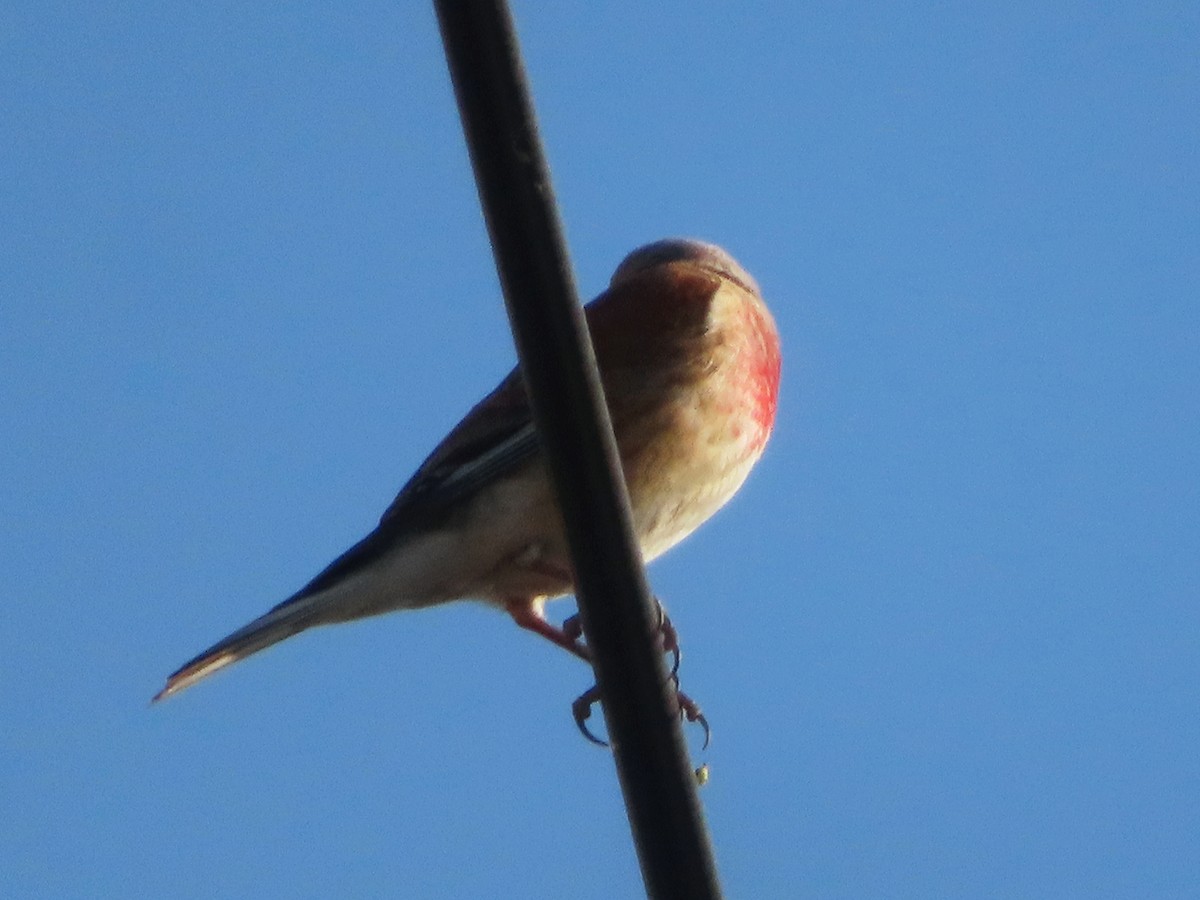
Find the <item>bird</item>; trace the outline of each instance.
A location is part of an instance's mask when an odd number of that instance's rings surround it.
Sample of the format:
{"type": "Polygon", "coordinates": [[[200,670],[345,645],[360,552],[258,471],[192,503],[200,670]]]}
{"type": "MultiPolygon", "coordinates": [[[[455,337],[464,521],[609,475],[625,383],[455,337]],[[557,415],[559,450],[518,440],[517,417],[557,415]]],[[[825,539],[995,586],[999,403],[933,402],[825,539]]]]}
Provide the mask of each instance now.
{"type": "MultiPolygon", "coordinates": [[[[633,525],[644,562],[650,562],[693,532],[733,496],[762,455],[775,423],[781,368],[779,332],[754,278],[723,248],[698,240],[671,237],[635,249],[618,265],[607,288],[584,308],[631,503],[633,525]]],[[[154,702],[172,696],[221,669],[313,627],[462,600],[478,600],[506,611],[516,624],[582,656],[577,635],[552,624],[545,616],[545,602],[572,593],[572,568],[562,521],[518,366],[459,422],[429,455],[383,513],[378,526],[287,599],[194,657],[169,676],[154,702]]]]}

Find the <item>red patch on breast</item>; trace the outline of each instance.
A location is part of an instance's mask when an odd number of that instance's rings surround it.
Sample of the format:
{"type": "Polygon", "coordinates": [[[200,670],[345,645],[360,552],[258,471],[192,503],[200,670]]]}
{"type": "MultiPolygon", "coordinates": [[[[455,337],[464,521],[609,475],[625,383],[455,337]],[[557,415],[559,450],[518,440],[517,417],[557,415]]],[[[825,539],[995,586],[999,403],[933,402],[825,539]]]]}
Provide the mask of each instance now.
{"type": "Polygon", "coordinates": [[[776,416],[781,370],[781,357],[778,333],[769,312],[763,306],[756,304],[747,304],[742,308],[746,344],[742,356],[746,381],[746,390],[751,400],[751,418],[761,431],[761,443],[765,443],[771,431],[776,416]]]}

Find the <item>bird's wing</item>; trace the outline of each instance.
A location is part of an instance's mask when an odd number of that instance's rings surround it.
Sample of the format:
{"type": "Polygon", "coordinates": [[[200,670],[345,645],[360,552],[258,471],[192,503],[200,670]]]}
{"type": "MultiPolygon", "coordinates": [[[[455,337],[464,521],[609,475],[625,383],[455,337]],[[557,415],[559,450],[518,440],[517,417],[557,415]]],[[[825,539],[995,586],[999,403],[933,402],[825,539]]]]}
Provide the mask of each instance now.
{"type": "Polygon", "coordinates": [[[494,479],[532,458],[538,450],[538,440],[523,382],[518,370],[514,369],[495,390],[474,407],[442,441],[422,464],[381,517],[380,528],[413,517],[434,516],[473,494],[494,479]]]}
{"type": "Polygon", "coordinates": [[[329,588],[377,561],[413,530],[437,526],[454,507],[493,480],[535,456],[538,442],[520,372],[515,369],[495,390],[474,407],[431,453],[383,514],[378,527],[326,567],[302,589],[274,608],[278,611],[329,588]]]}

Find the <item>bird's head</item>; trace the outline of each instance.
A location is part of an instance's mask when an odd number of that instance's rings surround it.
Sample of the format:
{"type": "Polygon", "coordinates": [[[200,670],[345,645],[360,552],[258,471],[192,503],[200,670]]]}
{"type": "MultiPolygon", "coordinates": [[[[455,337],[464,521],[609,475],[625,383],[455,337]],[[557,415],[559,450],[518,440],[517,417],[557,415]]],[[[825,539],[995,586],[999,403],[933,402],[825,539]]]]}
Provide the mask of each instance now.
{"type": "Polygon", "coordinates": [[[730,254],[718,246],[694,239],[680,238],[668,238],[645,245],[629,253],[616,269],[610,282],[610,287],[616,287],[626,281],[652,268],[672,263],[687,263],[735,282],[756,295],[761,293],[757,283],[730,254]]]}

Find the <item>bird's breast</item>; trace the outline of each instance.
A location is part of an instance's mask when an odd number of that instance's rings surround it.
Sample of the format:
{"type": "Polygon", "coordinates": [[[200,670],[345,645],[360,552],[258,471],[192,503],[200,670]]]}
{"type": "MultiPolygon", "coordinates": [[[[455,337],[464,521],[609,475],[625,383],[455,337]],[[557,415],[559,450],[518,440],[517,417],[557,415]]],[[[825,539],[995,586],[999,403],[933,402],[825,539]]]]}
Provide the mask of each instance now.
{"type": "Polygon", "coordinates": [[[778,340],[773,322],[761,301],[732,285],[716,292],[710,305],[707,327],[691,354],[683,356],[678,375],[660,405],[647,415],[645,424],[630,431],[654,436],[642,444],[635,441],[623,455],[634,511],[634,522],[647,560],[654,558],[694,531],[734,495],[762,454],[774,423],[779,380],[778,340]]]}

